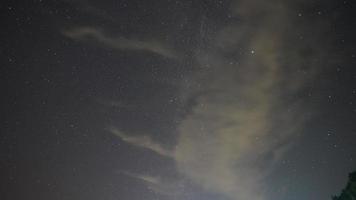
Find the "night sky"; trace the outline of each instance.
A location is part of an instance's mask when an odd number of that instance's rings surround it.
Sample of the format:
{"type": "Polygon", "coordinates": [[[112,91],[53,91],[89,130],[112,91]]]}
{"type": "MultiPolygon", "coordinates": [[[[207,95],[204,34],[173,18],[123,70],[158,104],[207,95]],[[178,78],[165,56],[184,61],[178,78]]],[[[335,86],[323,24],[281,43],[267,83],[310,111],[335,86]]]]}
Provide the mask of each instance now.
{"type": "Polygon", "coordinates": [[[126,0],[29,0],[25,1],[1,1],[0,62],[1,97],[0,116],[0,200],[7,200],[330,200],[332,195],[339,194],[346,183],[348,174],[356,169],[356,2],[351,0],[193,0],[189,1],[177,0],[126,0]]]}

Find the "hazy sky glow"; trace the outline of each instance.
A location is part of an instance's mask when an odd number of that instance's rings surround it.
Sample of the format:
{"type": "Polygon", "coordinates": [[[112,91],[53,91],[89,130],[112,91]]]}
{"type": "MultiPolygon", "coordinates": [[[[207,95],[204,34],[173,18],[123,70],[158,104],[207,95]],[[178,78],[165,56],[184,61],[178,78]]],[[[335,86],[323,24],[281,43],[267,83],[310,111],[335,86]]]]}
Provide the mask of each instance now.
{"type": "Polygon", "coordinates": [[[145,199],[174,200],[302,200],[328,199],[343,188],[349,172],[356,169],[356,125],[356,82],[354,32],[354,17],[351,2],[293,0],[175,1],[117,1],[62,0],[58,1],[36,1],[16,5],[12,1],[3,7],[9,26],[3,33],[5,69],[3,79],[7,90],[2,109],[7,115],[3,127],[4,183],[8,189],[3,190],[6,199],[66,199],[105,200],[120,199],[141,200],[145,199]]]}

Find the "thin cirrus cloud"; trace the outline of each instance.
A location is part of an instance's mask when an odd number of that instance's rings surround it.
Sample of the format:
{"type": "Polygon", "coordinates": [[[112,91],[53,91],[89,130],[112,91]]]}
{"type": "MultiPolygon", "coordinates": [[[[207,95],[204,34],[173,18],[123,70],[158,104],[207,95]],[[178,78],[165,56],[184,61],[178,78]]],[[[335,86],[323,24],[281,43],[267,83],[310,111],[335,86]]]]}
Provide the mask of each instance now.
{"type": "Polygon", "coordinates": [[[91,41],[95,42],[104,47],[121,50],[144,51],[153,53],[164,57],[171,58],[176,58],[177,56],[175,52],[161,43],[157,41],[153,40],[144,40],[130,39],[123,37],[116,37],[110,36],[101,30],[97,28],[91,27],[79,27],[75,28],[62,31],[63,35],[75,40],[86,41],[91,41]]]}
{"type": "MultiPolygon", "coordinates": [[[[309,116],[304,113],[304,104],[297,99],[289,97],[301,91],[318,70],[319,66],[311,66],[307,73],[301,74],[289,72],[297,72],[302,59],[295,52],[304,45],[297,43],[293,49],[286,49],[283,45],[290,34],[287,30],[294,27],[289,15],[288,5],[291,1],[283,1],[264,2],[256,0],[242,0],[234,3],[231,7],[231,12],[242,19],[242,24],[231,23],[220,30],[211,44],[214,50],[201,50],[196,54],[195,58],[200,66],[209,66],[208,70],[201,71],[192,77],[192,82],[197,83],[201,87],[185,87],[182,82],[182,96],[193,97],[196,103],[192,107],[190,113],[186,115],[179,125],[176,146],[170,151],[147,136],[129,136],[111,127],[110,131],[126,142],[135,146],[148,149],[160,155],[173,159],[180,174],[206,190],[222,195],[233,200],[265,200],[269,198],[265,191],[269,188],[265,179],[274,171],[276,164],[295,143],[298,133],[301,133],[305,123],[309,116]],[[239,46],[244,46],[245,52],[238,58],[239,62],[231,62],[226,59],[226,54],[231,54],[239,46]]],[[[316,49],[319,47],[311,46],[316,49]]]]}
{"type": "Polygon", "coordinates": [[[117,173],[125,175],[132,178],[139,180],[143,182],[147,185],[147,188],[156,193],[161,195],[168,196],[178,196],[182,195],[183,191],[185,191],[184,181],[182,180],[169,181],[162,178],[163,177],[149,175],[145,174],[139,174],[126,171],[120,171],[117,173]]]}
{"type": "Polygon", "coordinates": [[[160,155],[168,157],[172,157],[173,155],[171,151],[163,147],[159,144],[153,141],[150,137],[145,135],[135,136],[128,135],[114,127],[109,127],[108,130],[112,133],[120,138],[124,141],[133,145],[136,146],[148,149],[160,155]]]}

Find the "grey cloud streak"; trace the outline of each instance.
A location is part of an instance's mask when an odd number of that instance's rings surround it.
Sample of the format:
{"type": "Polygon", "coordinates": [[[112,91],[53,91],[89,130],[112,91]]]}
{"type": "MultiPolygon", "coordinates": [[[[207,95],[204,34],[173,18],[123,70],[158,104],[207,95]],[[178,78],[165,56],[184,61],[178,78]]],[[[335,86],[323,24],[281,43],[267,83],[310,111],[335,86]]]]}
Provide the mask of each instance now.
{"type": "Polygon", "coordinates": [[[123,132],[114,127],[111,127],[107,129],[109,130],[109,131],[120,138],[124,141],[133,145],[144,148],[148,149],[158,154],[164,156],[171,157],[173,156],[171,151],[166,149],[159,144],[154,141],[148,136],[144,135],[140,136],[133,136],[126,134],[123,132]]]}
{"type": "Polygon", "coordinates": [[[182,180],[177,180],[171,181],[173,180],[167,180],[161,177],[144,174],[140,174],[129,172],[123,171],[118,172],[127,176],[141,181],[145,183],[149,189],[158,194],[168,196],[180,196],[184,194],[185,188],[184,181],[182,180]]]}
{"type": "Polygon", "coordinates": [[[165,57],[172,58],[176,58],[177,56],[175,52],[168,48],[163,44],[157,41],[153,40],[146,40],[128,39],[124,37],[116,37],[110,36],[105,33],[101,30],[97,28],[91,27],[78,27],[76,28],[70,29],[62,31],[63,34],[68,37],[77,40],[85,41],[87,40],[97,42],[102,46],[114,49],[123,50],[134,50],[145,51],[157,54],[165,57]]]}

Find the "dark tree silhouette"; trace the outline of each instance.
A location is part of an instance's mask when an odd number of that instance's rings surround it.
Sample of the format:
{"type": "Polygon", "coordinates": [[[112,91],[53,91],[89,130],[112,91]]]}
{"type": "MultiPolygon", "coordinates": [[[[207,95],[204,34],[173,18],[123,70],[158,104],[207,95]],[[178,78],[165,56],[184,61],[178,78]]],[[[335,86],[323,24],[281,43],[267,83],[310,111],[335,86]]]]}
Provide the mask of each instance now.
{"type": "Polygon", "coordinates": [[[356,171],[354,172],[349,174],[349,179],[345,188],[344,188],[339,196],[334,196],[333,195],[332,200],[356,200],[356,171]]]}

